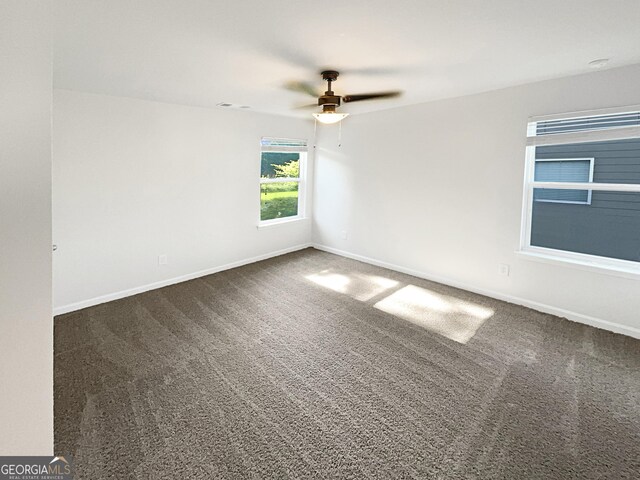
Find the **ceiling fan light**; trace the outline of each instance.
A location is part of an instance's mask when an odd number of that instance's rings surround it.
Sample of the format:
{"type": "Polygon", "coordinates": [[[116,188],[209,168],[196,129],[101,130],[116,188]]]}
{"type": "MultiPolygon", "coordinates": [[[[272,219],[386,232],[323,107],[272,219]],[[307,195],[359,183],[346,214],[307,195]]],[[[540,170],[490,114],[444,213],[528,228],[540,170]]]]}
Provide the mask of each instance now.
{"type": "Polygon", "coordinates": [[[346,113],[324,112],[322,113],[313,113],[313,116],[320,122],[324,124],[332,124],[340,122],[340,121],[345,118],[350,114],[346,113]]]}

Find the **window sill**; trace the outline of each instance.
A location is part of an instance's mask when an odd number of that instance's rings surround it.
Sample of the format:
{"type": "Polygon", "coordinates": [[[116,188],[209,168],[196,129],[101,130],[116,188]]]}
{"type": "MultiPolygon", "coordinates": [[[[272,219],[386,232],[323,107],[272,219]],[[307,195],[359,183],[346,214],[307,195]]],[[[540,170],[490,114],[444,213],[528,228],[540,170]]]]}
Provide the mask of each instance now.
{"type": "Polygon", "coordinates": [[[640,280],[640,267],[617,265],[609,265],[593,261],[564,257],[552,254],[535,251],[523,250],[518,250],[515,253],[527,260],[550,264],[566,266],[577,269],[602,274],[632,279],[636,280],[640,280]]]}
{"type": "Polygon", "coordinates": [[[288,225],[303,222],[305,222],[309,219],[306,217],[293,217],[289,218],[279,219],[265,221],[258,224],[256,228],[259,230],[272,227],[288,225]]]}

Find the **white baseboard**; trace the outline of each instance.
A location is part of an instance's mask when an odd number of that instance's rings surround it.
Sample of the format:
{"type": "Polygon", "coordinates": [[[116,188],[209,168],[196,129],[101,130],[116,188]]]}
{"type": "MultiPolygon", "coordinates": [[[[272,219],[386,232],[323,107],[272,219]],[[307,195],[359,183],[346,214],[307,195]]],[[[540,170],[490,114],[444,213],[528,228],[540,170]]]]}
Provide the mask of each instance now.
{"type": "Polygon", "coordinates": [[[558,316],[573,321],[640,339],[640,329],[612,322],[530,300],[480,288],[445,277],[435,275],[356,254],[320,244],[306,243],[280,250],[188,274],[117,292],[54,308],[54,315],[59,315],[119,299],[219,272],[311,247],[334,254],[402,273],[458,288],[507,302],[527,307],[542,312],[558,316]]]}
{"type": "Polygon", "coordinates": [[[54,316],[63,314],[115,300],[127,297],[148,291],[179,283],[252,263],[286,254],[313,246],[312,244],[306,243],[284,249],[218,266],[180,276],[109,294],[74,303],[61,306],[54,309],[54,316]]]}
{"type": "Polygon", "coordinates": [[[419,271],[334,248],[318,244],[312,244],[314,248],[334,254],[402,273],[458,288],[482,295],[533,309],[542,312],[565,318],[569,320],[640,339],[640,329],[616,323],[544,304],[534,301],[480,288],[448,278],[419,271]]]}

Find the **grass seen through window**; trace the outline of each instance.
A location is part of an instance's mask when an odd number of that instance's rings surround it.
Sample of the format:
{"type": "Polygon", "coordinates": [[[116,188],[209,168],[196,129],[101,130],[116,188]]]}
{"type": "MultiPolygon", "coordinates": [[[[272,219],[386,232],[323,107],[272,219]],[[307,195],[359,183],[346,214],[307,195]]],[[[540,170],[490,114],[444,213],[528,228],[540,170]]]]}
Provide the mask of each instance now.
{"type": "Polygon", "coordinates": [[[298,215],[298,182],[287,182],[285,183],[261,184],[261,220],[267,220],[298,215]]]}
{"type": "Polygon", "coordinates": [[[300,166],[299,153],[262,152],[261,179],[261,208],[260,217],[262,221],[289,217],[298,215],[298,202],[300,166]],[[282,181],[289,178],[293,181],[282,181]]]}

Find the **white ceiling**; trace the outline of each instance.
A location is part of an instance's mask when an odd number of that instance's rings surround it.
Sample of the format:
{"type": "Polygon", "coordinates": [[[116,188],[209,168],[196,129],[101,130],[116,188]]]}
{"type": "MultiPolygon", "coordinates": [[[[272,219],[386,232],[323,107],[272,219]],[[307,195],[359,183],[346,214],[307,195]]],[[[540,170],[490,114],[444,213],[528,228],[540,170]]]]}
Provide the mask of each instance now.
{"type": "Polygon", "coordinates": [[[341,111],[358,113],[474,93],[528,82],[592,71],[587,62],[604,57],[611,59],[606,69],[640,62],[640,0],[356,0],[328,2],[297,0],[55,0],[54,87],[213,108],[219,102],[249,105],[253,110],[286,115],[309,115],[293,106],[313,103],[313,98],[281,88],[289,81],[315,81],[320,89],[323,85],[318,73],[324,66],[336,69],[342,73],[334,88],[340,95],[401,88],[405,94],[397,99],[364,102],[342,106],[341,111]]]}

